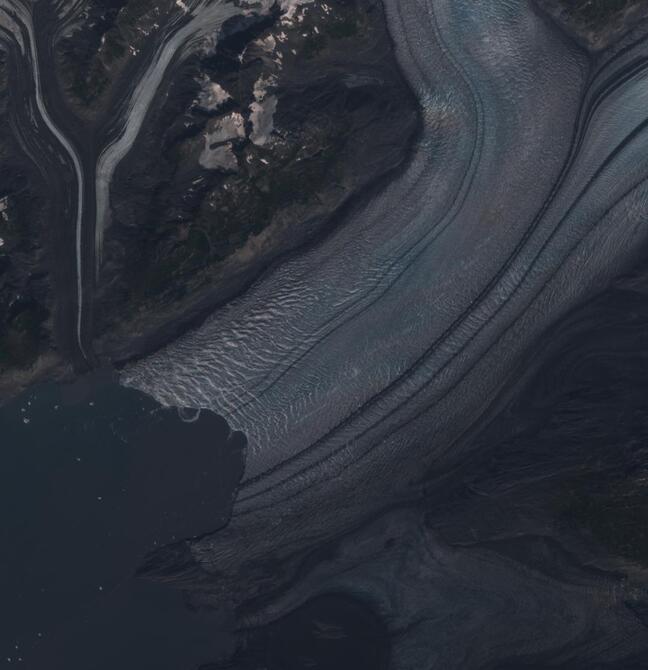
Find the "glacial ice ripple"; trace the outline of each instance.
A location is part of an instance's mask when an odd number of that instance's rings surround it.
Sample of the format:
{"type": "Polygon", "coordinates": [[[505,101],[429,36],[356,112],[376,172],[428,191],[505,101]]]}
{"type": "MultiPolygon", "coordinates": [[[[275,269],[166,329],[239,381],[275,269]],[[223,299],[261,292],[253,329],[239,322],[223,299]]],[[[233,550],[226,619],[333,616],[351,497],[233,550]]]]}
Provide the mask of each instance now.
{"type": "Polygon", "coordinates": [[[648,168],[648,66],[638,58],[648,52],[643,40],[597,67],[528,1],[386,0],[385,6],[399,61],[421,104],[425,130],[405,171],[368,203],[357,207],[327,238],[272,269],[243,295],[212,315],[200,328],[123,372],[122,381],[170,405],[210,408],[248,435],[249,446],[244,479],[234,516],[281,504],[294,511],[325,473],[352,486],[361,481],[368,499],[378,500],[448,458],[459,458],[463,436],[491,402],[526,348],[557,318],[601,286],[634,258],[648,234],[645,224],[648,168]]]}

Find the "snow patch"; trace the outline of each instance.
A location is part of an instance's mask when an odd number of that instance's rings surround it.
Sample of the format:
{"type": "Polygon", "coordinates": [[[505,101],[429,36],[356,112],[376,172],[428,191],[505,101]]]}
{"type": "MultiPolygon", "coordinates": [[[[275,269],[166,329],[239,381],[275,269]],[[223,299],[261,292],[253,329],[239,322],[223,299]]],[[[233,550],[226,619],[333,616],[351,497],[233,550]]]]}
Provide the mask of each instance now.
{"type": "Polygon", "coordinates": [[[274,128],[274,116],[278,102],[276,96],[272,95],[266,98],[263,103],[253,102],[250,106],[250,118],[253,128],[249,139],[256,145],[261,146],[267,144],[274,128]]]}
{"type": "Polygon", "coordinates": [[[256,81],[253,88],[253,94],[257,102],[262,102],[266,96],[268,89],[276,84],[276,77],[271,75],[267,78],[262,74],[256,81]]]}
{"type": "Polygon", "coordinates": [[[207,130],[205,136],[206,141],[211,145],[245,137],[244,118],[239,112],[234,112],[226,116],[215,120],[208,124],[207,130]]]}
{"type": "Polygon", "coordinates": [[[197,106],[206,111],[215,111],[226,102],[231,99],[230,94],[221,86],[217,83],[212,81],[205,76],[202,81],[202,89],[198,97],[195,102],[197,106]]]}
{"type": "Polygon", "coordinates": [[[200,165],[206,169],[213,170],[238,171],[238,161],[232,149],[231,142],[236,139],[245,137],[244,117],[236,111],[226,116],[210,123],[204,137],[206,142],[199,158],[200,165]]]}
{"type": "Polygon", "coordinates": [[[282,19],[282,23],[292,23],[296,18],[299,23],[304,18],[298,14],[298,13],[302,7],[308,4],[312,4],[313,0],[280,0],[279,5],[283,14],[282,19]]]}
{"type": "Polygon", "coordinates": [[[271,34],[263,38],[259,38],[261,39],[256,40],[256,44],[264,51],[268,53],[274,52],[276,45],[276,38],[271,34]]]}
{"type": "Polygon", "coordinates": [[[272,76],[268,78],[262,76],[254,83],[253,94],[256,100],[250,104],[250,121],[252,125],[252,131],[250,135],[250,140],[255,144],[261,146],[266,144],[270,140],[270,136],[274,128],[274,116],[278,102],[277,97],[273,95],[268,95],[268,88],[276,83],[276,78],[272,76]]]}
{"type": "Polygon", "coordinates": [[[230,144],[226,144],[211,148],[207,145],[203,150],[199,159],[199,162],[202,167],[209,170],[238,171],[238,162],[230,144]]]}

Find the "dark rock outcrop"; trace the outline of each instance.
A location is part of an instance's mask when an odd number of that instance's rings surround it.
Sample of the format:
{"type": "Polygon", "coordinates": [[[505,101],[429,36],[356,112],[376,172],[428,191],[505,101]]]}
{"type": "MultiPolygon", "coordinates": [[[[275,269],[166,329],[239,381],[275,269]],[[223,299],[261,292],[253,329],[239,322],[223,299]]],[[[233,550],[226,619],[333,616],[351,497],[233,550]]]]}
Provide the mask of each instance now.
{"type": "Polygon", "coordinates": [[[167,89],[165,103],[153,112],[130,154],[118,170],[112,189],[113,222],[106,239],[106,263],[100,278],[97,330],[99,354],[120,362],[158,347],[247,285],[278,256],[331,229],[332,218],[351,197],[402,163],[417,126],[417,105],[396,66],[380,3],[373,0],[355,0],[303,5],[292,18],[275,10],[269,16],[233,17],[223,26],[223,37],[214,50],[189,59],[167,89]]]}
{"type": "Polygon", "coordinates": [[[648,18],[648,7],[643,0],[536,0],[539,6],[551,16],[571,35],[584,47],[593,52],[598,52],[608,47],[621,38],[627,33],[640,21],[648,18]]]}
{"type": "Polygon", "coordinates": [[[6,388],[21,387],[22,380],[30,375],[20,371],[32,368],[37,371],[50,366],[55,358],[51,353],[54,337],[52,315],[54,311],[48,247],[48,218],[50,214],[46,195],[47,189],[42,175],[26,154],[12,131],[9,80],[9,61],[7,53],[0,49],[0,397],[6,388]]]}
{"type": "Polygon", "coordinates": [[[212,308],[239,293],[281,255],[331,230],[334,218],[352,198],[403,163],[418,125],[418,104],[397,67],[380,0],[333,0],[328,3],[232,3],[241,10],[188,56],[178,54],[166,71],[135,141],[113,177],[110,196],[111,225],[106,232],[103,262],[95,285],[91,247],[95,168],[100,154],[118,130],[134,86],[166,40],[189,15],[187,5],[170,0],[82,0],[61,18],[48,5],[39,5],[34,15],[36,41],[40,52],[45,105],[79,154],[87,190],[83,226],[83,258],[79,260],[75,239],[75,171],[44,124],[29,125],[31,74],[19,57],[12,73],[11,60],[0,51],[0,398],[37,379],[71,370],[66,360],[85,366],[77,350],[78,274],[83,285],[83,335],[93,362],[120,364],[162,346],[204,318],[212,308]],[[9,105],[8,81],[24,81],[24,92],[9,105]]]}
{"type": "Polygon", "coordinates": [[[82,21],[75,23],[56,44],[55,54],[58,77],[67,102],[77,115],[88,120],[94,120],[109,107],[119,79],[129,67],[132,56],[137,54],[168,17],[174,6],[173,0],[159,0],[153,3],[148,0],[86,0],[83,6],[82,21]]]}

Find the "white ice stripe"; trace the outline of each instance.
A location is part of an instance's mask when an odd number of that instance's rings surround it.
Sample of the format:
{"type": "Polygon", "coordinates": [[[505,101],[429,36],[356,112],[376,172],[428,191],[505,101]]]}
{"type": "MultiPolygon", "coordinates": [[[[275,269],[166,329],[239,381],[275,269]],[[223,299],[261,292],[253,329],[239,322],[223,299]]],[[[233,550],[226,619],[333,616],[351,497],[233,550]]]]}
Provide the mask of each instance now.
{"type": "Polygon", "coordinates": [[[13,37],[19,47],[22,54],[24,55],[25,51],[24,42],[20,29],[13,19],[12,16],[11,6],[7,7],[0,6],[0,38],[3,32],[5,32],[13,37]]]}
{"type": "Polygon", "coordinates": [[[44,121],[52,133],[64,148],[72,160],[77,178],[77,196],[76,233],[76,263],[77,285],[77,308],[76,331],[78,346],[84,358],[88,361],[88,357],[83,345],[82,338],[83,302],[82,255],[82,224],[84,201],[84,180],[83,173],[78,155],[69,141],[55,124],[49,115],[43,100],[42,95],[37,48],[31,19],[27,24],[30,48],[32,55],[37,107],[44,121]]]}
{"type": "Polygon", "coordinates": [[[230,4],[217,3],[209,4],[202,3],[193,10],[192,18],[160,47],[148,68],[140,79],[131,97],[121,133],[115,141],[103,150],[98,161],[96,171],[96,216],[95,239],[96,269],[98,273],[102,257],[104,232],[109,221],[109,189],[115,169],[131,148],[141,129],[145,117],[170,63],[177,52],[188,44],[195,46],[200,39],[217,30],[226,19],[240,12],[240,9],[230,4]]]}
{"type": "MultiPolygon", "coordinates": [[[[23,24],[27,32],[30,55],[33,71],[36,103],[41,117],[50,131],[69,155],[73,163],[77,179],[76,245],[77,302],[76,334],[78,346],[84,358],[88,360],[82,341],[83,297],[82,264],[82,223],[84,200],[83,192],[84,188],[83,173],[78,155],[69,141],[51,118],[43,101],[37,47],[31,15],[23,8],[17,8],[14,4],[12,8],[23,24]]],[[[20,32],[17,26],[13,24],[17,40],[20,32]]]]}
{"type": "MultiPolygon", "coordinates": [[[[399,60],[423,106],[423,134],[404,172],[318,244],[290,257],[198,328],[146,360],[125,369],[121,380],[169,404],[210,408],[226,416],[232,428],[245,430],[249,440],[245,479],[262,476],[297,456],[310,460],[308,445],[355,455],[401,425],[431,405],[419,455],[429,463],[486,407],[518,356],[552,321],[612,276],[648,238],[648,229],[638,227],[643,195],[612,210],[606,227],[596,224],[627,188],[648,176],[648,133],[633,135],[645,120],[645,80],[638,76],[611,92],[599,106],[579,147],[579,156],[562,175],[585,85],[583,56],[535,12],[530,1],[513,4],[503,0],[482,4],[466,0],[384,0],[399,60]],[[570,262],[571,280],[565,284],[561,264],[570,262]],[[610,238],[598,247],[589,241],[605,234],[610,238]],[[613,161],[607,162],[615,147],[624,149],[613,161]],[[544,303],[537,297],[551,281],[544,303]],[[571,252],[577,241],[588,251],[571,252]],[[441,398],[454,398],[450,410],[441,398]],[[528,307],[538,299],[537,315],[528,307]]],[[[387,458],[398,459],[398,447],[387,458]]]]}

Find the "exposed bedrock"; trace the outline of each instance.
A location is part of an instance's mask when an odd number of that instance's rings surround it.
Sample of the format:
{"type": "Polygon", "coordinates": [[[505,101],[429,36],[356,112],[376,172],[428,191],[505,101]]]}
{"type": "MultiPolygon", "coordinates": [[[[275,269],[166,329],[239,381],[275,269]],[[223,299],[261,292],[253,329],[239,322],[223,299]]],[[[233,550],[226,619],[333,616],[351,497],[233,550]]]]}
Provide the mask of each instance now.
{"type": "Polygon", "coordinates": [[[101,355],[120,362],[156,349],[241,290],[280,255],[333,228],[332,216],[359,192],[403,163],[418,125],[418,106],[396,65],[381,6],[376,0],[335,1],[328,4],[302,3],[287,11],[276,4],[265,13],[235,16],[224,22],[216,47],[208,45],[178,65],[156,94],[156,100],[127,156],[117,167],[110,189],[110,225],[106,227],[98,289],[96,348],[101,355]]]}
{"type": "MultiPolygon", "coordinates": [[[[156,554],[144,569],[148,576],[173,580],[191,590],[195,606],[221,606],[234,590],[245,588],[253,574],[259,594],[241,608],[241,620],[251,627],[236,662],[236,668],[286,667],[276,660],[277,638],[294,639],[300,629],[309,630],[307,612],[326,594],[344,594],[377,614],[387,630],[379,638],[390,642],[390,668],[418,670],[430,668],[470,668],[504,670],[559,668],[566,670],[641,670],[648,660],[648,544],[647,539],[648,502],[644,485],[648,470],[648,334],[648,274],[644,266],[554,325],[523,357],[488,424],[470,440],[471,457],[441,462],[429,472],[418,500],[404,502],[323,545],[311,541],[306,552],[297,544],[286,565],[273,560],[278,550],[267,545],[268,557],[248,566],[237,583],[217,580],[197,564],[185,545],[156,554]]],[[[322,615],[309,624],[315,638],[326,639],[323,627],[331,621],[322,615]]]]}
{"type": "Polygon", "coordinates": [[[174,0],[83,0],[67,6],[67,19],[59,22],[55,36],[53,52],[55,58],[56,72],[63,93],[73,111],[86,121],[94,120],[110,111],[121,77],[128,72],[132,75],[133,63],[138,55],[160,39],[168,24],[182,14],[174,0]]]}
{"type": "MultiPolygon", "coordinates": [[[[7,316],[0,325],[0,341],[6,351],[0,366],[0,398],[17,391],[16,375],[26,383],[42,378],[43,359],[51,359],[57,373],[104,363],[122,363],[165,345],[248,285],[278,258],[332,229],[343,207],[403,164],[420,123],[417,102],[397,66],[381,5],[377,0],[332,0],[327,5],[306,0],[253,1],[89,0],[53,3],[4,0],[0,1],[0,39],[12,57],[14,72],[8,73],[3,49],[1,87],[14,86],[13,115],[6,130],[9,161],[17,161],[18,145],[26,153],[25,165],[48,183],[39,195],[47,206],[48,230],[37,228],[38,213],[20,232],[38,252],[28,263],[39,264],[40,293],[50,292],[45,305],[39,294],[36,323],[24,341],[30,352],[14,351],[15,329],[7,316]]],[[[21,254],[8,230],[0,243],[2,262],[17,268],[21,254]]],[[[0,194],[2,217],[18,215],[9,182],[0,194]]],[[[13,297],[30,281],[24,274],[8,290],[13,297]]]]}
{"type": "MultiPolygon", "coordinates": [[[[638,256],[648,237],[645,221],[648,175],[645,46],[643,40],[593,69],[584,53],[528,2],[448,0],[397,2],[384,2],[399,61],[423,107],[424,132],[405,173],[368,202],[350,212],[343,225],[315,247],[292,256],[189,335],[123,372],[123,382],[149,392],[164,403],[213,408],[249,437],[246,471],[228,528],[186,546],[196,573],[215,603],[227,598],[242,606],[302,574],[309,545],[334,539],[378,511],[417,494],[425,472],[442,471],[474,456],[479,446],[469,439],[501,391],[513,382],[520,357],[556,320],[607,283],[638,256]],[[262,560],[272,555],[272,578],[262,560]]],[[[466,635],[458,629],[455,644],[465,648],[466,635]]]]}
{"type": "Polygon", "coordinates": [[[73,247],[74,225],[65,225],[74,219],[74,166],[62,150],[55,133],[38,111],[39,87],[32,70],[33,60],[28,31],[21,22],[24,18],[17,6],[0,5],[0,398],[14,393],[35,379],[60,375],[67,370],[63,359],[69,352],[65,346],[62,324],[73,321],[75,297],[69,290],[69,280],[74,274],[74,253],[68,253],[73,247]]]}
{"type": "Polygon", "coordinates": [[[643,0],[536,0],[539,7],[546,12],[569,34],[587,49],[594,53],[604,50],[633,31],[638,23],[648,21],[648,8],[643,0]]]}

